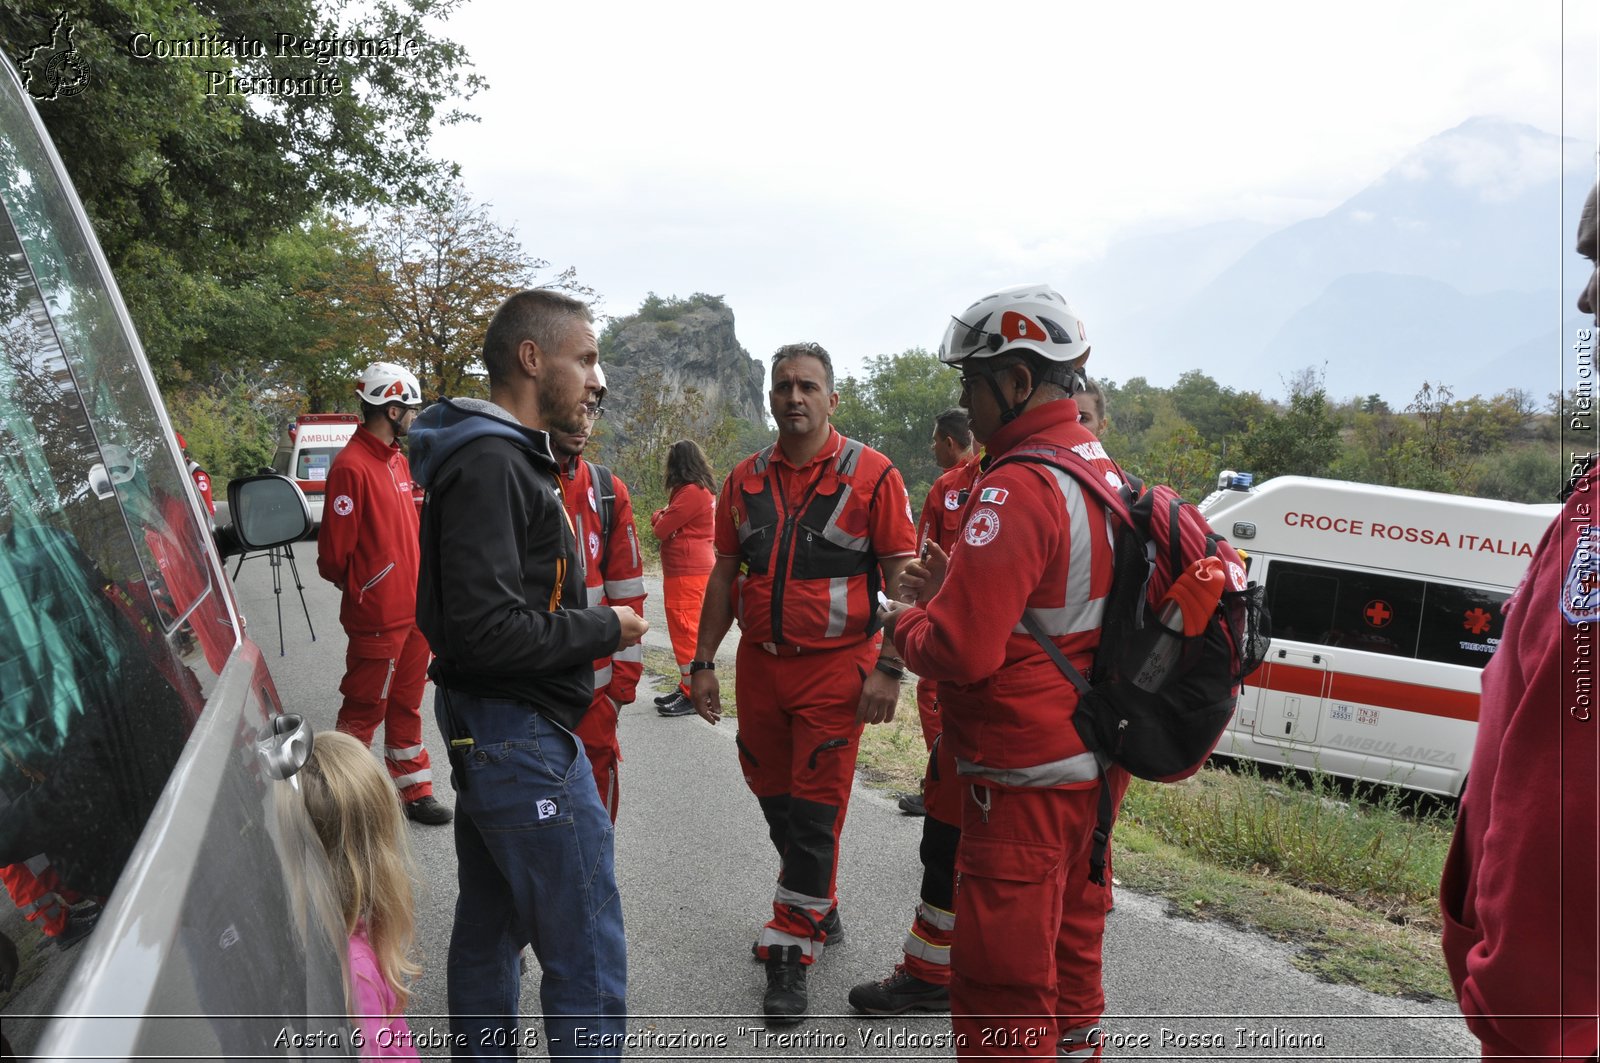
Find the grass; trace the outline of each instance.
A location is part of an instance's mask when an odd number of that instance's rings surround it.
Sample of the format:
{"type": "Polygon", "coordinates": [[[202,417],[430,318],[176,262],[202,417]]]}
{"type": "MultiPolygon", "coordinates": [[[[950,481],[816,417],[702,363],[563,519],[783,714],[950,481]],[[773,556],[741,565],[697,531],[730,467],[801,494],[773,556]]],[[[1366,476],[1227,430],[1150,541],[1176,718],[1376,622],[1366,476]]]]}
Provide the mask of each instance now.
{"type": "MultiPolygon", "coordinates": [[[[1381,994],[1415,1000],[1450,999],[1451,988],[1439,948],[1438,882],[1453,828],[1453,812],[1444,804],[1387,787],[1347,784],[1321,773],[1280,772],[1242,762],[1208,766],[1181,784],[1157,784],[1135,779],[1124,800],[1114,834],[1114,871],[1122,887],[1165,898],[1174,917],[1221,922],[1295,946],[1295,965],[1324,979],[1381,994]]],[[[914,683],[905,682],[894,721],[864,730],[857,769],[870,786],[891,791],[916,791],[927,761],[916,709],[914,683]]],[[[676,665],[668,652],[646,649],[646,668],[667,683],[675,682],[676,665]]],[[[726,705],[734,685],[731,667],[721,681],[726,705]]]]}
{"type": "MultiPolygon", "coordinates": [[[[1157,784],[1135,779],[1125,799],[1114,834],[1114,873],[1124,887],[1166,898],[1175,917],[1217,921],[1297,946],[1296,965],[1325,979],[1390,996],[1422,1000],[1451,998],[1451,989],[1440,951],[1437,885],[1453,827],[1453,816],[1433,802],[1418,801],[1393,788],[1350,786],[1325,775],[1272,774],[1243,761],[1237,768],[1209,766],[1182,784],[1157,784]]],[[[857,769],[871,786],[900,791],[917,789],[926,761],[912,684],[906,683],[894,722],[865,730],[857,769]]]]}

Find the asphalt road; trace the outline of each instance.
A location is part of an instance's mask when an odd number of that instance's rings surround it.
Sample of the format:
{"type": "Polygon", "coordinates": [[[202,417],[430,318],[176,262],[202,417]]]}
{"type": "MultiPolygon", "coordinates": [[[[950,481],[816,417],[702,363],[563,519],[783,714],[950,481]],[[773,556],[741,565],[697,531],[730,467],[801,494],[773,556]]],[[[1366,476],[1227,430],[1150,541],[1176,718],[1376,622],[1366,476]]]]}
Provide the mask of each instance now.
{"type": "MultiPolygon", "coordinates": [[[[899,815],[890,799],[857,784],[843,838],[839,892],[847,940],[824,955],[810,975],[810,1020],[769,1036],[759,1018],[764,977],[747,950],[769,908],[777,863],[758,810],[738,771],[731,719],[714,728],[695,717],[665,719],[654,714],[648,681],[623,715],[621,801],[616,844],[629,947],[630,1058],[644,1059],[949,1058],[949,1019],[944,1015],[874,1020],[851,1014],[845,999],[850,985],[890,973],[917,901],[919,821],[899,815]]],[[[1254,935],[1171,917],[1165,901],[1121,889],[1105,935],[1108,1058],[1468,1059],[1478,1050],[1452,1004],[1417,1005],[1323,983],[1291,966],[1291,949],[1254,935]]],[[[346,640],[337,620],[338,593],[315,574],[315,543],[301,543],[294,551],[315,638],[313,642],[289,566],[281,566],[284,656],[278,656],[279,629],[267,558],[248,559],[235,582],[252,637],[261,645],[287,709],[304,713],[318,728],[332,728],[346,640]]],[[[410,835],[419,874],[419,941],[423,970],[407,1015],[418,1036],[447,1034],[444,967],[455,895],[455,867],[451,829],[411,824],[410,835]]],[[[435,757],[439,800],[452,804],[429,688],[424,704],[425,741],[435,757]]],[[[669,646],[657,579],[647,605],[651,645],[669,646]]],[[[537,1033],[537,964],[523,986],[522,1009],[537,1033]]],[[[541,1047],[523,1055],[543,1059],[541,1047]]]]}

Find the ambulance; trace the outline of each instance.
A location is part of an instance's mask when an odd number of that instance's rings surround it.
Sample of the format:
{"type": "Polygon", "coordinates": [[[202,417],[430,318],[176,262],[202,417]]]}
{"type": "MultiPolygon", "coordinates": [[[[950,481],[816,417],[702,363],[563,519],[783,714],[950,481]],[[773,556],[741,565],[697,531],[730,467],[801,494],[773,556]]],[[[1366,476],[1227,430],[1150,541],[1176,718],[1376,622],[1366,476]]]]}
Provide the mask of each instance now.
{"type": "Polygon", "coordinates": [[[1248,555],[1250,578],[1264,585],[1272,621],[1272,642],[1263,666],[1248,681],[1217,753],[1433,793],[1459,797],[1469,767],[1477,726],[1482,670],[1499,643],[1505,621],[1500,608],[1517,586],[1541,537],[1560,511],[1559,504],[1531,505],[1298,476],[1282,476],[1252,487],[1250,475],[1224,471],[1215,490],[1199,506],[1215,530],[1248,555]]]}
{"type": "Polygon", "coordinates": [[[324,503],[324,492],[329,469],[334,458],[353,437],[361,418],[354,414],[325,413],[302,415],[288,428],[278,447],[273,460],[273,472],[296,479],[310,505],[314,529],[320,527],[324,503]]]}

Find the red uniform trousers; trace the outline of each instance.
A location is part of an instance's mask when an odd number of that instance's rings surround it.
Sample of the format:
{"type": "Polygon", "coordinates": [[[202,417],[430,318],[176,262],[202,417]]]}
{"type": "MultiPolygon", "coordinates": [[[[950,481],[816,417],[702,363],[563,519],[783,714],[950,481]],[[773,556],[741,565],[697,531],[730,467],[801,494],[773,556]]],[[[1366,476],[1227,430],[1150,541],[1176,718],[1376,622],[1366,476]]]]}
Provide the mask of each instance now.
{"type": "MultiPolygon", "coordinates": [[[[952,947],[952,1022],[960,1059],[1001,1057],[1055,1061],[1060,1037],[1094,1028],[1103,1013],[1102,944],[1105,919],[1105,888],[1088,881],[1088,865],[1101,782],[1072,789],[1002,789],[969,776],[964,779],[963,832],[957,860],[960,882],[956,900],[957,920],[964,930],[952,947]]],[[[1108,776],[1118,806],[1129,781],[1126,771],[1113,767],[1108,776]]],[[[1074,1053],[1072,1058],[1099,1058],[1102,1047],[1097,1038],[1074,1053]]]]}
{"type": "Polygon", "coordinates": [[[597,691],[590,706],[574,732],[582,742],[590,761],[601,800],[613,824],[616,820],[620,799],[620,764],[622,759],[618,731],[621,710],[604,691],[597,691]]]}
{"type": "Polygon", "coordinates": [[[430,758],[423,744],[420,707],[430,655],[427,641],[415,624],[379,634],[349,634],[346,673],[339,689],[344,698],[335,726],[369,745],[380,723],[385,729],[384,762],[403,800],[412,801],[433,794],[430,758]]]}
{"type": "Polygon", "coordinates": [[[55,867],[41,856],[27,862],[0,867],[0,881],[13,902],[29,922],[36,922],[46,936],[57,937],[65,930],[69,919],[69,908],[83,899],[81,895],[63,885],[55,867]]]}
{"type": "Polygon", "coordinates": [[[680,673],[680,691],[688,697],[689,664],[693,659],[697,639],[699,618],[710,572],[679,575],[665,575],[663,581],[664,602],[671,642],[680,673]]]}
{"type": "Polygon", "coordinates": [[[957,777],[953,752],[936,734],[922,786],[926,811],[920,848],[923,875],[918,908],[904,946],[906,970],[913,975],[932,984],[948,985],[950,981],[950,954],[956,920],[954,899],[957,851],[960,839],[961,796],[965,783],[957,777]]]}
{"type": "Polygon", "coordinates": [[[792,656],[773,656],[758,644],[742,640],[738,646],[736,695],[739,727],[736,742],[746,783],[758,799],[781,861],[772,916],[757,937],[757,955],[764,960],[771,945],[800,945],[803,964],[812,963],[815,945],[826,940],[818,925],[835,905],[838,842],[847,809],[862,728],[855,718],[865,674],[874,667],[878,648],[874,639],[836,649],[792,656]]]}

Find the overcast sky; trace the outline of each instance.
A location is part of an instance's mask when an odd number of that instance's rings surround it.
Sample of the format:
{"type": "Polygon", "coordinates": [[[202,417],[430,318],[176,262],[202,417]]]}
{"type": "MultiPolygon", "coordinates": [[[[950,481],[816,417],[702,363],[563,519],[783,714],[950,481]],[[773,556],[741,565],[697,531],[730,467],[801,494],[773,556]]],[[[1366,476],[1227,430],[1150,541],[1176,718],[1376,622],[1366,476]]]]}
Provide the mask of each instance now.
{"type": "MultiPolygon", "coordinates": [[[[1589,0],[1356,0],[1333,6],[1261,0],[943,4],[544,3],[474,0],[447,24],[492,86],[467,105],[482,121],[441,131],[435,150],[461,164],[466,187],[537,256],[575,267],[613,315],[633,311],[646,294],[722,293],[736,313],[739,339],[759,359],[784,342],[813,338],[833,351],[840,373],[858,370],[864,357],[938,343],[948,316],[995,287],[1038,280],[1059,284],[1121,236],[1238,219],[1281,224],[1321,214],[1364,187],[1421,141],[1478,114],[1509,118],[1596,144],[1600,7],[1589,0]]],[[[1093,337],[1095,308],[1074,300],[1093,337]]],[[[1117,380],[1115,365],[1090,365],[1117,380]]]]}

